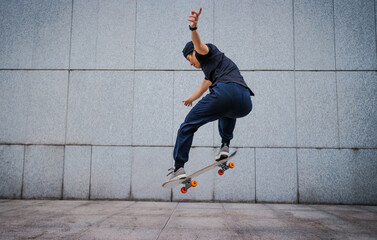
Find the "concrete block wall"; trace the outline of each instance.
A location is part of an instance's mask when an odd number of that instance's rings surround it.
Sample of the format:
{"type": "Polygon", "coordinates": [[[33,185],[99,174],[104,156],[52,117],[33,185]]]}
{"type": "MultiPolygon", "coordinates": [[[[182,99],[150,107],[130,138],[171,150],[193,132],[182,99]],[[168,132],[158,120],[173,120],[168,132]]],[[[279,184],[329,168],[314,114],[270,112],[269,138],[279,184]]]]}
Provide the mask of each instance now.
{"type": "MultiPolygon", "coordinates": [[[[180,1],[124,0],[94,1],[74,0],[46,1],[13,0],[0,2],[0,198],[23,199],[116,199],[176,201],[186,200],[207,201],[377,204],[377,73],[376,0],[355,1],[351,0],[294,0],[180,1]],[[253,110],[249,116],[238,120],[231,148],[239,152],[235,159],[236,168],[220,178],[215,171],[199,176],[199,186],[183,196],[180,191],[160,188],[168,169],[173,165],[172,153],[178,128],[190,109],[182,105],[181,100],[191,95],[203,78],[203,73],[192,68],[182,56],[181,50],[190,37],[187,19],[190,9],[203,9],[198,27],[203,41],[215,44],[238,65],[246,81],[256,95],[253,99],[253,110]]],[[[191,172],[212,162],[220,141],[216,121],[203,126],[196,134],[186,170],[191,172]]]]}

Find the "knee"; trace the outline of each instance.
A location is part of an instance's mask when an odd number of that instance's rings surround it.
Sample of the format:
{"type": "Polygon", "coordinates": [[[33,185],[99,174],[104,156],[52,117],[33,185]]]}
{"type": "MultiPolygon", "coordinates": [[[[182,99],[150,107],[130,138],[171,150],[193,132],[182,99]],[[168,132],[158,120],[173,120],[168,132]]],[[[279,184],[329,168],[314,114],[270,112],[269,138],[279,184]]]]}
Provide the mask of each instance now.
{"type": "Polygon", "coordinates": [[[198,127],[194,125],[190,124],[183,122],[185,123],[182,123],[178,131],[178,135],[182,135],[182,134],[184,135],[194,133],[197,131],[198,127]]]}

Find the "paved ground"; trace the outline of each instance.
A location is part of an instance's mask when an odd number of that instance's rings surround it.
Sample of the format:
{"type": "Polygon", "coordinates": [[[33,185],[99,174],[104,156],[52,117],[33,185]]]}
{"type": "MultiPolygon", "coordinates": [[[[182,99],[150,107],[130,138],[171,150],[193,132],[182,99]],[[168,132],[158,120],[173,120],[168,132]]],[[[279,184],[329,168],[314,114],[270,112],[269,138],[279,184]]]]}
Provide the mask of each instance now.
{"type": "Polygon", "coordinates": [[[366,239],[377,239],[377,206],[318,205],[264,204],[201,203],[143,202],[111,201],[68,201],[0,200],[0,239],[366,239]]]}

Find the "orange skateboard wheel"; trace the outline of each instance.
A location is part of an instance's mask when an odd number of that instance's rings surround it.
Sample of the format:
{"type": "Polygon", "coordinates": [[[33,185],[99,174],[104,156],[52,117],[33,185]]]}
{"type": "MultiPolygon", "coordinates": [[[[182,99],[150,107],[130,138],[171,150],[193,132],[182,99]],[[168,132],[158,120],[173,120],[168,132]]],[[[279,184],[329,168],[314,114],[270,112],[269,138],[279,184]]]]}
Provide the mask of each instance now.
{"type": "Polygon", "coordinates": [[[191,186],[194,187],[198,186],[197,185],[197,181],[196,180],[192,180],[191,182],[191,186]]]}
{"type": "Polygon", "coordinates": [[[182,186],[181,191],[183,194],[187,193],[187,190],[184,186],[183,188],[182,186]]]}
{"type": "Polygon", "coordinates": [[[225,172],[221,169],[219,169],[218,172],[219,175],[223,175],[224,173],[225,172]]]}
{"type": "Polygon", "coordinates": [[[235,166],[234,162],[231,162],[228,164],[229,168],[234,168],[235,166]]]}

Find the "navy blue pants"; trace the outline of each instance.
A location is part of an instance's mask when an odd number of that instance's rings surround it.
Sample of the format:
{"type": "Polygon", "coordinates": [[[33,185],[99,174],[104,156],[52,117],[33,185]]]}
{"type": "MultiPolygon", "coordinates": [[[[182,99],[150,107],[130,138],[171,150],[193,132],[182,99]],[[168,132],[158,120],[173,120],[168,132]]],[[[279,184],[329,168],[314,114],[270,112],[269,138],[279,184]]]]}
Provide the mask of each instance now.
{"type": "Polygon", "coordinates": [[[236,118],[240,118],[249,114],[252,109],[252,104],[249,91],[247,88],[235,83],[218,83],[216,86],[209,90],[211,92],[201,99],[192,109],[188,114],[179,129],[173,154],[176,168],[183,167],[188,160],[189,153],[192,143],[194,134],[198,129],[198,128],[207,123],[218,120],[218,127],[220,135],[222,139],[222,143],[227,143],[228,145],[233,137],[233,132],[236,122],[236,118]]]}

